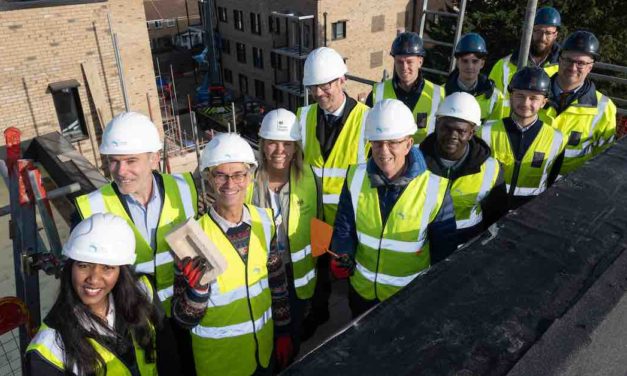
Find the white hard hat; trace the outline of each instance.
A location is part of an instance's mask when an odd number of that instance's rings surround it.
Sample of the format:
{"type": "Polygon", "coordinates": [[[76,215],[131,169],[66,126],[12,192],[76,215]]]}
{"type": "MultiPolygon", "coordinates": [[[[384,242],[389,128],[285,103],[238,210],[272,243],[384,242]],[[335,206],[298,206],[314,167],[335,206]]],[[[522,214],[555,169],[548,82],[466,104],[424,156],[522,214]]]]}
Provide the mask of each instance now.
{"type": "Polygon", "coordinates": [[[238,135],[234,133],[223,133],[216,136],[206,145],[201,154],[199,170],[204,171],[205,169],[227,163],[234,163],[238,162],[250,164],[257,166],[257,162],[252,149],[248,142],[238,135]]]}
{"type": "Polygon", "coordinates": [[[367,140],[372,141],[392,140],[401,138],[407,136],[414,135],[417,131],[417,126],[412,113],[408,107],[401,101],[394,99],[385,99],[376,103],[368,113],[366,120],[365,136],[367,140]]]}
{"type": "Polygon", "coordinates": [[[101,154],[106,155],[116,154],[120,155],[127,154],[136,154],[159,151],[162,147],[158,131],[153,122],[145,115],[135,112],[124,112],[114,117],[108,124],[103,132],[101,144],[99,148],[101,154]]]}
{"type": "Polygon", "coordinates": [[[456,92],[446,97],[439,107],[436,113],[436,117],[453,117],[467,121],[477,126],[481,125],[481,109],[477,101],[473,95],[463,92],[456,92]]]}
{"type": "Polygon", "coordinates": [[[340,54],[333,49],[326,47],[320,47],[310,52],[304,64],[304,71],[303,84],[306,86],[323,84],[334,80],[344,76],[347,72],[346,64],[340,54]]]}
{"type": "Polygon", "coordinates": [[[97,213],[80,222],[72,231],[68,240],[63,247],[62,253],[67,257],[77,261],[108,265],[132,265],[135,261],[136,257],[135,248],[135,237],[133,231],[128,223],[122,218],[110,213],[97,213]]]}
{"type": "Polygon", "coordinates": [[[268,112],[263,119],[259,132],[259,136],[264,139],[270,140],[289,141],[300,141],[301,139],[300,125],[297,120],[295,114],[288,110],[281,108],[268,112]]]}

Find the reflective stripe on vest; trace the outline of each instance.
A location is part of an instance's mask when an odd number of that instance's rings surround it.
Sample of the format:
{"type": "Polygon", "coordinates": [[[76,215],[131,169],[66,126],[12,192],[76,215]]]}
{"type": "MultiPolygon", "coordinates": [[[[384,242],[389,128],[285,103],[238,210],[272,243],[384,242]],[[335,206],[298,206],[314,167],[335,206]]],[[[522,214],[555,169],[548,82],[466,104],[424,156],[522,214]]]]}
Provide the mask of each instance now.
{"type": "Polygon", "coordinates": [[[299,108],[298,117],[302,136],[304,155],[304,162],[312,166],[316,175],[322,179],[322,184],[324,219],[329,224],[333,224],[342,187],[344,183],[348,165],[365,162],[370,146],[365,139],[365,122],[369,108],[358,101],[356,105],[351,111],[326,161],[323,157],[320,146],[316,136],[317,118],[319,109],[317,104],[299,108]]]}
{"type": "Polygon", "coordinates": [[[499,167],[498,163],[494,158],[490,157],[481,165],[480,171],[476,174],[466,175],[455,179],[451,186],[450,192],[454,207],[457,229],[461,229],[471,227],[481,223],[483,217],[482,215],[481,202],[490,192],[494,186],[498,175],[499,167]]]}
{"type": "Polygon", "coordinates": [[[296,295],[300,299],[308,299],[313,296],[316,283],[316,261],[311,254],[311,244],[310,224],[312,219],[320,217],[323,213],[318,213],[319,205],[319,189],[315,174],[310,165],[304,165],[301,177],[298,180],[293,168],[290,173],[289,191],[289,203],[287,229],[290,254],[296,295]]]}
{"type": "Polygon", "coordinates": [[[161,212],[156,233],[156,251],[151,248],[149,242],[141,235],[128,214],[111,184],[106,185],[97,190],[76,199],[77,207],[82,217],[86,218],[95,213],[112,213],[125,219],[135,233],[137,258],[135,264],[135,270],[139,273],[155,275],[156,287],[167,316],[170,317],[170,298],[173,292],[173,274],[172,257],[169,246],[165,240],[165,234],[175,225],[195,216],[197,205],[197,194],[191,173],[183,174],[162,174],[164,192],[161,212]]]}
{"type": "Polygon", "coordinates": [[[366,164],[360,164],[349,169],[348,181],[355,218],[357,236],[359,241],[356,254],[356,270],[350,281],[354,289],[364,298],[370,300],[376,299],[385,300],[407,284],[429,266],[429,245],[427,239],[427,226],[434,219],[442,204],[446,190],[448,180],[427,172],[415,177],[402,192],[389,215],[384,228],[380,212],[377,188],[372,188],[366,174],[366,164]]]}
{"type": "Polygon", "coordinates": [[[246,263],[216,222],[207,213],[197,221],[226,259],[228,267],[211,286],[208,306],[199,324],[191,330],[193,355],[197,374],[202,375],[214,374],[219,375],[235,374],[248,375],[253,373],[257,366],[268,367],[273,346],[273,323],[271,311],[271,295],[268,285],[268,273],[267,266],[270,243],[275,232],[270,209],[263,209],[250,205],[245,205],[251,217],[250,237],[246,263]]]}
{"type": "Polygon", "coordinates": [[[510,73],[509,65],[512,55],[510,54],[503,59],[503,75],[502,80],[504,96],[505,95],[509,97],[510,96],[504,93],[509,93],[508,87],[510,78],[509,79],[510,73]]]}
{"type": "MultiPolygon", "coordinates": [[[[547,187],[547,181],[550,170],[557,157],[564,148],[564,140],[561,132],[547,125],[543,124],[538,134],[525,154],[520,164],[516,186],[513,192],[513,196],[528,196],[537,195],[545,191],[547,187]],[[539,153],[542,157],[540,165],[533,166],[534,155],[539,153]]],[[[502,163],[504,171],[504,176],[508,192],[510,192],[510,184],[514,179],[513,175],[515,168],[515,159],[503,121],[501,120],[491,124],[482,126],[482,138],[489,138],[492,151],[492,156],[502,163]]]]}
{"type": "Polygon", "coordinates": [[[592,141],[594,136],[594,132],[596,128],[606,109],[609,102],[609,98],[605,95],[601,95],[601,97],[597,104],[597,112],[593,118],[590,127],[588,136],[588,140],[581,144],[581,150],[574,149],[567,145],[565,152],[565,158],[579,158],[591,153],[593,146],[592,141]]]}
{"type": "MultiPolygon", "coordinates": [[[[441,100],[445,94],[443,86],[434,84],[428,80],[424,80],[424,86],[419,99],[412,110],[415,120],[420,112],[427,114],[425,128],[419,128],[414,137],[415,144],[418,144],[424,140],[426,136],[434,132],[436,119],[435,114],[441,100]]],[[[393,80],[389,79],[381,83],[378,83],[373,86],[373,105],[379,101],[386,98],[397,99],[393,84],[393,80]]]]}

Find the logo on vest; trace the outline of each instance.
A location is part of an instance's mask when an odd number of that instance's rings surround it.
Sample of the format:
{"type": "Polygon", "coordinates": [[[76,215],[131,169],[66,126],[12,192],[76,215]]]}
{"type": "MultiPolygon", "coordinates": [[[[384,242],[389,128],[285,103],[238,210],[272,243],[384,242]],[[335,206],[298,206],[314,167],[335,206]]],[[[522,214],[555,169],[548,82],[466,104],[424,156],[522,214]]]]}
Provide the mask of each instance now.
{"type": "Polygon", "coordinates": [[[261,270],[259,267],[255,267],[254,269],[253,267],[253,273],[258,274],[262,271],[261,270]]]}

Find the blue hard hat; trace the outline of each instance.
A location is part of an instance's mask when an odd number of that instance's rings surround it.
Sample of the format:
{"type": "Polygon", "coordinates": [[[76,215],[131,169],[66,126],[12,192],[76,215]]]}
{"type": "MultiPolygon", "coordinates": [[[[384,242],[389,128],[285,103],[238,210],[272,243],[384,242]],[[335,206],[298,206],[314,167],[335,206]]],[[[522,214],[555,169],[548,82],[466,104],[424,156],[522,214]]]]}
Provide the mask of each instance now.
{"type": "Polygon", "coordinates": [[[423,41],[419,34],[414,32],[403,32],[396,37],[393,42],[390,53],[393,56],[402,55],[425,56],[426,52],[424,48],[423,41]]]}
{"type": "Polygon", "coordinates": [[[595,59],[599,57],[600,44],[598,39],[593,33],[586,31],[579,30],[581,31],[576,31],[568,36],[564,42],[562,46],[562,51],[574,51],[584,53],[591,55],[595,59]]]}
{"type": "Polygon", "coordinates": [[[534,25],[544,25],[557,27],[561,27],[561,17],[559,12],[555,8],[551,7],[543,7],[538,9],[535,16],[534,25]]]}
{"type": "Polygon", "coordinates": [[[539,92],[546,96],[549,96],[550,86],[550,78],[543,68],[535,67],[524,67],[524,68],[516,72],[508,86],[508,90],[510,93],[514,90],[525,90],[539,92]]]}
{"type": "Polygon", "coordinates": [[[488,52],[485,41],[479,34],[475,33],[467,33],[461,37],[457,44],[455,48],[455,57],[461,55],[470,53],[474,53],[478,55],[487,55],[488,52]]]}

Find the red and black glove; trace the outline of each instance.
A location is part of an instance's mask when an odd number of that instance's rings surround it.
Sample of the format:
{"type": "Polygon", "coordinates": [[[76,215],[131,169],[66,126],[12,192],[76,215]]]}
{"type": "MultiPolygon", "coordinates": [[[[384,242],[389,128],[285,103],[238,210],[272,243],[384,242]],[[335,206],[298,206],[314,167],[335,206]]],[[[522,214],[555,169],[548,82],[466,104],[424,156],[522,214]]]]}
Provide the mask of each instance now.
{"type": "Polygon", "coordinates": [[[279,369],[283,369],[287,367],[290,363],[293,357],[293,344],[291,336],[288,334],[278,336],[275,340],[275,357],[279,369]]]}
{"type": "Polygon", "coordinates": [[[337,257],[332,257],[330,263],[330,269],[333,276],[337,279],[345,279],[350,277],[353,273],[354,268],[355,264],[352,258],[347,254],[342,254],[337,257]]]}
{"type": "Polygon", "coordinates": [[[206,292],[208,288],[208,284],[201,285],[200,282],[208,267],[208,263],[205,257],[201,256],[197,256],[193,258],[186,257],[176,263],[178,271],[183,276],[189,287],[200,292],[206,292]]]}

